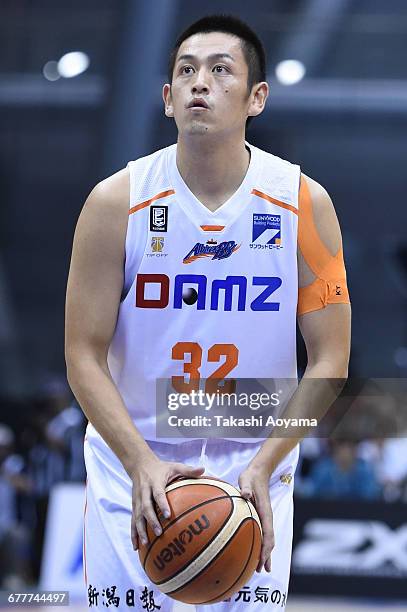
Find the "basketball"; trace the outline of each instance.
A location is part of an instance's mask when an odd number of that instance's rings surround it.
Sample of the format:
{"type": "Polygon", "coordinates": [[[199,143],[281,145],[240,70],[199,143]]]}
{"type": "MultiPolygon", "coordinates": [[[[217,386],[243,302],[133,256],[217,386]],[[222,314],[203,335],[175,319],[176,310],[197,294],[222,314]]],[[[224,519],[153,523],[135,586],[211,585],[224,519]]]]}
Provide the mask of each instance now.
{"type": "Polygon", "coordinates": [[[172,515],[166,520],[160,511],[158,515],[163,531],[158,537],[147,524],[148,543],[139,547],[140,560],[146,574],[159,590],[175,600],[191,604],[207,604],[222,601],[237,592],[252,576],[259,562],[262,540],[261,522],[253,504],[241,497],[239,490],[225,481],[210,477],[192,479],[177,479],[165,488],[172,515]]]}

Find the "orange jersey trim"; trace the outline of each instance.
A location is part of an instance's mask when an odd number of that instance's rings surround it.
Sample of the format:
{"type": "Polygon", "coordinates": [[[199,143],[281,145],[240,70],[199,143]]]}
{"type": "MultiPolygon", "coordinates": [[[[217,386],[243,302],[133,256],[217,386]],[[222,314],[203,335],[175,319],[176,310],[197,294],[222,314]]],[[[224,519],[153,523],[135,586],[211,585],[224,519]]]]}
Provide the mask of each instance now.
{"type": "Polygon", "coordinates": [[[284,203],[256,189],[252,189],[251,193],[276,205],[292,212],[297,215],[298,215],[298,210],[293,206],[289,204],[284,203]]]}
{"type": "Polygon", "coordinates": [[[213,232],[222,231],[225,227],[226,226],[216,225],[202,225],[200,226],[203,231],[208,231],[213,232]]]}
{"type": "Polygon", "coordinates": [[[171,189],[159,193],[150,199],[144,202],[138,204],[134,206],[129,209],[129,215],[130,215],[146,207],[147,207],[153,202],[170,195],[174,195],[175,194],[175,190],[171,189]]]}

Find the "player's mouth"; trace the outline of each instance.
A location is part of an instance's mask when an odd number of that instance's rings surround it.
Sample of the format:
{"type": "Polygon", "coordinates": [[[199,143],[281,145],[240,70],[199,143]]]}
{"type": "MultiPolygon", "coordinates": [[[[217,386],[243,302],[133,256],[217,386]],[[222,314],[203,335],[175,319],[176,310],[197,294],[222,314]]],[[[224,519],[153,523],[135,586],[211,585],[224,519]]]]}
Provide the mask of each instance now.
{"type": "Polygon", "coordinates": [[[188,104],[187,108],[195,111],[195,110],[199,111],[208,110],[209,106],[206,101],[202,98],[195,98],[188,104]]]}

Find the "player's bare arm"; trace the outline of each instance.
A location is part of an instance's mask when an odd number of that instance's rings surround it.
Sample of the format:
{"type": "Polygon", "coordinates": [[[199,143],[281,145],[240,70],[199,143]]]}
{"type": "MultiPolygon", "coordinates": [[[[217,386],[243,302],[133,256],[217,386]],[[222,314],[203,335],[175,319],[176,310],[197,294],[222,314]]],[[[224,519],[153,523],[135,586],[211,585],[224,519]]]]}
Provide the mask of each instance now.
{"type": "Polygon", "coordinates": [[[120,460],[133,483],[133,503],[132,534],[133,547],[138,548],[138,536],[147,542],[145,519],[157,534],[162,531],[153,506],[153,499],[165,516],[170,511],[164,491],[166,483],[178,475],[197,476],[203,474],[204,468],[191,468],[185,465],[160,461],[149,447],[133,422],[110,374],[107,361],[108,350],[115,329],[123,286],[125,247],[129,202],[129,185],[128,170],[124,169],[98,184],[89,195],[79,218],[75,234],[67,289],[66,308],[66,357],[68,381],[86,416],[120,460]]]}
{"type": "MultiPolygon", "coordinates": [[[[284,417],[321,419],[338,396],[347,378],[351,335],[351,308],[349,303],[330,303],[325,306],[305,313],[298,316],[299,327],[307,349],[307,365],[304,376],[286,408],[284,417]],[[312,385],[302,382],[310,379],[316,379],[312,385]]],[[[306,435],[304,430],[289,437],[280,437],[277,427],[239,478],[239,483],[244,497],[254,497],[262,523],[264,537],[261,557],[258,568],[259,572],[263,564],[266,570],[271,571],[270,555],[274,544],[271,508],[268,485],[271,475],[282,460],[306,435]]],[[[317,233],[333,258],[341,248],[342,244],[340,228],[332,201],[325,189],[315,181],[303,176],[307,183],[312,203],[312,210],[317,233]]],[[[316,276],[305,260],[300,248],[298,252],[298,273],[299,287],[305,287],[316,281],[316,276]]]]}

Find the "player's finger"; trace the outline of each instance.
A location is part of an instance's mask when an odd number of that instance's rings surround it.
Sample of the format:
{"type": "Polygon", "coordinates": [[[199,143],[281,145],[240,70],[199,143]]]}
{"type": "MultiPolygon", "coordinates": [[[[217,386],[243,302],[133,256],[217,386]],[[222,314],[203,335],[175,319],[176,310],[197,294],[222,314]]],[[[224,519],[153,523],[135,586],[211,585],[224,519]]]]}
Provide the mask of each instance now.
{"type": "Polygon", "coordinates": [[[249,481],[246,481],[246,480],[242,475],[239,479],[239,484],[241,495],[243,498],[248,499],[253,497],[253,493],[252,488],[249,481]]]}
{"type": "MultiPolygon", "coordinates": [[[[271,558],[271,553],[274,547],[274,535],[273,528],[268,527],[264,528],[263,526],[263,540],[260,558],[258,566],[258,571],[260,571],[263,564],[267,570],[266,565],[271,558]]],[[[265,523],[262,520],[262,527],[265,523]]]]}
{"type": "Polygon", "coordinates": [[[145,519],[142,513],[141,512],[135,516],[135,524],[139,539],[143,545],[146,545],[148,542],[146,527],[145,519]]]}
{"type": "Polygon", "coordinates": [[[138,496],[133,486],[132,499],[132,505],[131,528],[131,539],[134,550],[138,550],[140,541],[139,535],[137,531],[136,518],[139,513],[139,508],[140,504],[138,498],[138,496]]]}
{"type": "Polygon", "coordinates": [[[143,516],[147,521],[151,527],[157,537],[162,534],[162,529],[152,503],[152,492],[150,488],[145,488],[142,490],[141,507],[141,511],[143,516]]]}
{"type": "Polygon", "coordinates": [[[256,571],[260,572],[263,566],[265,567],[266,571],[271,571],[271,553],[274,546],[267,543],[267,538],[265,537],[261,551],[260,558],[256,571]]]}
{"type": "Polygon", "coordinates": [[[153,495],[155,502],[165,518],[170,518],[171,510],[165,493],[164,489],[153,489],[153,495]]]}
{"type": "Polygon", "coordinates": [[[253,494],[250,488],[249,487],[245,487],[241,489],[241,496],[245,499],[251,499],[253,498],[253,494]]]}
{"type": "Polygon", "coordinates": [[[256,571],[260,572],[264,564],[266,571],[271,571],[271,560],[268,564],[267,562],[270,558],[274,545],[273,515],[270,501],[269,492],[267,487],[262,488],[258,487],[255,492],[256,504],[256,508],[261,522],[263,534],[262,546],[260,558],[256,571]]]}
{"type": "Polygon", "coordinates": [[[146,526],[146,522],[143,510],[143,499],[148,497],[149,493],[149,489],[145,487],[145,488],[138,491],[134,498],[133,505],[134,509],[133,510],[135,527],[137,531],[139,541],[144,545],[148,543],[148,539],[146,526]]]}
{"type": "Polygon", "coordinates": [[[136,518],[132,516],[131,525],[131,539],[133,547],[133,548],[136,552],[139,548],[139,539],[136,527],[135,519],[136,518]]]}
{"type": "Polygon", "coordinates": [[[134,550],[138,550],[140,543],[147,544],[147,539],[145,527],[145,522],[143,517],[141,513],[141,502],[138,497],[133,500],[133,506],[131,522],[131,538],[134,550]]]}
{"type": "Polygon", "coordinates": [[[173,469],[175,473],[187,477],[196,478],[203,474],[205,470],[205,466],[192,466],[181,463],[173,463],[173,469]]]}
{"type": "Polygon", "coordinates": [[[240,474],[238,482],[239,482],[240,494],[245,499],[249,499],[253,502],[254,501],[253,484],[253,476],[250,476],[246,470],[240,474]]]}

